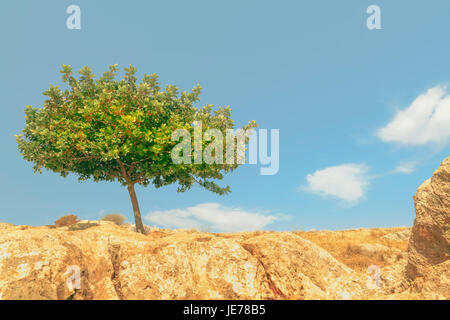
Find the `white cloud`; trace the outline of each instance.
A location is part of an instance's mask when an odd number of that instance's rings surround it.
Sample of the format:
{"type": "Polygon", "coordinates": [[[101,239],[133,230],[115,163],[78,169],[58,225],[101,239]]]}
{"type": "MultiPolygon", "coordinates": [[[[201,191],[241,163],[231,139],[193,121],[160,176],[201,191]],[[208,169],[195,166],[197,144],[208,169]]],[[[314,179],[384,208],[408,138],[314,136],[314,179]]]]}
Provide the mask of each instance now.
{"type": "Polygon", "coordinates": [[[145,217],[146,220],[165,228],[195,228],[200,229],[205,228],[208,230],[216,232],[231,232],[259,230],[279,219],[279,217],[271,215],[265,215],[255,212],[249,212],[238,208],[221,206],[219,203],[205,203],[183,209],[174,209],[163,211],[156,211],[148,213],[145,217]]]}
{"type": "Polygon", "coordinates": [[[363,198],[367,187],[369,183],[369,178],[367,175],[368,167],[363,164],[359,164],[349,163],[330,167],[320,170],[315,171],[313,174],[308,174],[306,178],[308,185],[300,188],[303,190],[325,196],[333,196],[349,203],[353,203],[363,198]]]}
{"type": "Polygon", "coordinates": [[[408,162],[400,162],[398,165],[391,173],[395,174],[396,173],[410,174],[415,171],[417,166],[417,162],[415,161],[410,161],[408,162]]]}
{"type": "Polygon", "coordinates": [[[440,86],[429,89],[429,90],[415,99],[410,106],[403,110],[398,111],[394,119],[385,126],[377,131],[377,136],[385,142],[394,142],[405,145],[419,145],[432,144],[445,145],[450,142],[450,97],[447,92],[446,87],[440,86]]]}

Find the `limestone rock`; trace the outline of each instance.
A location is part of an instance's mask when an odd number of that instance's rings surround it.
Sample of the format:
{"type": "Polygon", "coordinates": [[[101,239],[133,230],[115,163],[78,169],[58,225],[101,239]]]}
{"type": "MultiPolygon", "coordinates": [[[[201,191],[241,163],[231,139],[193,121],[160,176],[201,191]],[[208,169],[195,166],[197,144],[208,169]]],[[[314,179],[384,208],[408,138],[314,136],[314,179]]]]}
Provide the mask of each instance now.
{"type": "Polygon", "coordinates": [[[0,230],[3,229],[10,228],[14,226],[13,224],[5,223],[1,223],[0,221],[0,230]]]}
{"type": "Polygon", "coordinates": [[[276,299],[281,297],[278,292],[274,291],[268,275],[260,261],[241,245],[240,238],[225,238],[212,234],[187,231],[179,231],[171,233],[153,232],[146,236],[133,232],[110,223],[79,223],[88,226],[80,229],[37,227],[22,228],[10,225],[2,225],[0,232],[0,298],[5,299],[212,299],[276,299]],[[75,281],[78,269],[80,285],[78,291],[75,281]]]}
{"type": "Polygon", "coordinates": [[[413,282],[410,287],[410,293],[417,295],[419,299],[429,299],[436,300],[434,299],[446,300],[450,300],[450,259],[444,262],[436,265],[427,269],[427,274],[422,277],[417,277],[413,282]]]}
{"type": "Polygon", "coordinates": [[[147,235],[142,235],[111,223],[104,222],[98,223],[79,223],[83,228],[26,227],[3,225],[0,231],[0,298],[5,299],[200,299],[335,299],[361,298],[362,286],[355,272],[336,260],[325,250],[293,233],[251,233],[237,236],[195,232],[191,230],[163,231],[154,230],[147,235]],[[80,280],[78,288],[75,280],[78,274],[80,280]]]}
{"type": "Polygon", "coordinates": [[[383,236],[384,239],[402,241],[404,241],[409,239],[411,234],[411,230],[410,229],[406,229],[397,232],[386,234],[388,235],[383,236]]]}
{"type": "Polygon", "coordinates": [[[271,289],[279,298],[288,299],[342,299],[359,297],[361,293],[360,285],[354,286],[356,275],[354,271],[338,261],[323,249],[297,235],[289,233],[274,233],[272,234],[265,234],[248,239],[242,243],[243,247],[256,257],[264,267],[271,289]]]}
{"type": "Polygon", "coordinates": [[[416,218],[415,219],[409,243],[408,253],[409,257],[407,271],[407,275],[412,279],[427,275],[429,268],[442,263],[450,259],[450,157],[447,157],[442,163],[439,169],[434,172],[431,178],[425,181],[417,190],[416,196],[414,197],[416,218]]]}

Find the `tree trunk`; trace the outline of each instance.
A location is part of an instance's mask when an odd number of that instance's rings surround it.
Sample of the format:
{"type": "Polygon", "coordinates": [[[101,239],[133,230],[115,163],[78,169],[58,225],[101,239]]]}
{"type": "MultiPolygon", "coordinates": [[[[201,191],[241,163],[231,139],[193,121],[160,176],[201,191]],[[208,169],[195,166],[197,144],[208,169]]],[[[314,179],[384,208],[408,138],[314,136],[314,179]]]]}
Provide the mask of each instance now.
{"type": "Polygon", "coordinates": [[[141,215],[137,198],[135,191],[134,184],[128,184],[128,189],[130,196],[133,208],[133,209],[135,220],[136,231],[145,234],[145,232],[141,217],[141,215]]]}

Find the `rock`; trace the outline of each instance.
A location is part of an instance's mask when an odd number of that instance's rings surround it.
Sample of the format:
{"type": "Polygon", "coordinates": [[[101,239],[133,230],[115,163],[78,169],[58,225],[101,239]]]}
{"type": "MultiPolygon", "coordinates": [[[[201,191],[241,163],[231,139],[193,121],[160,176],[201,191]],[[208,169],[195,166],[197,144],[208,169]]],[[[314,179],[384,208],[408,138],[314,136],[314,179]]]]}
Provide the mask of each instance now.
{"type": "MultiPolygon", "coordinates": [[[[172,233],[174,230],[173,231],[168,229],[162,229],[155,226],[152,226],[144,225],[144,230],[146,234],[148,234],[152,232],[168,232],[172,233]]],[[[136,231],[136,228],[134,224],[127,223],[122,225],[121,226],[121,227],[127,229],[125,230],[134,231],[132,232],[136,231]]],[[[180,230],[182,229],[178,229],[176,230],[180,230]]]]}
{"type": "Polygon", "coordinates": [[[427,269],[427,274],[422,277],[417,277],[414,281],[410,287],[410,292],[414,294],[418,294],[422,299],[435,299],[450,300],[450,260],[447,261],[431,267],[427,269]]]}
{"type": "Polygon", "coordinates": [[[382,237],[382,238],[390,240],[402,241],[409,240],[411,234],[411,230],[410,229],[407,229],[396,232],[387,234],[382,237]]]}
{"type": "Polygon", "coordinates": [[[0,298],[5,299],[222,299],[357,299],[367,297],[370,293],[365,287],[365,279],[330,255],[327,251],[293,233],[285,232],[254,232],[235,234],[217,234],[196,232],[192,230],[160,231],[156,230],[147,235],[142,235],[111,223],[95,222],[78,223],[89,224],[89,228],[68,228],[26,227],[4,225],[0,230],[0,298]],[[80,287],[77,291],[75,278],[79,270],[80,287]]]}
{"type": "MultiPolygon", "coordinates": [[[[372,257],[378,255],[383,255],[393,250],[395,250],[395,248],[390,248],[380,244],[361,243],[363,244],[356,244],[354,250],[355,250],[361,254],[368,257],[372,257]]],[[[396,251],[400,252],[400,249],[396,251]]]]}
{"type": "Polygon", "coordinates": [[[111,260],[108,251],[109,243],[117,237],[107,232],[112,227],[106,226],[98,226],[81,231],[68,231],[63,228],[50,229],[46,228],[29,228],[24,230],[17,227],[13,227],[0,230],[0,296],[4,299],[67,299],[72,293],[66,284],[70,276],[76,274],[76,269],[69,274],[71,265],[80,270],[81,284],[79,295],[87,299],[110,299],[118,298],[110,279],[113,271],[111,260]]]}
{"type": "Polygon", "coordinates": [[[340,297],[337,291],[342,289],[342,279],[354,276],[353,272],[318,246],[293,234],[279,233],[252,233],[253,237],[223,237],[214,234],[195,232],[191,230],[161,233],[156,231],[146,236],[109,223],[89,223],[91,227],[70,229],[64,227],[51,229],[46,227],[29,227],[25,229],[10,225],[2,225],[0,232],[0,298],[5,299],[116,299],[290,299],[340,297]],[[75,278],[79,270],[80,287],[77,291],[75,278]],[[68,279],[73,286],[67,284],[68,279]]]}
{"type": "Polygon", "coordinates": [[[3,229],[10,228],[14,226],[13,224],[5,223],[0,223],[0,230],[3,229]]]}
{"type": "Polygon", "coordinates": [[[404,278],[405,274],[405,270],[407,263],[406,259],[402,258],[387,266],[381,268],[380,273],[380,284],[384,295],[387,295],[395,293],[404,291],[408,286],[404,278]]]}
{"type": "Polygon", "coordinates": [[[338,261],[323,249],[295,234],[289,233],[273,233],[253,237],[243,242],[242,246],[256,258],[264,268],[271,289],[277,298],[288,299],[338,299],[357,298],[361,296],[362,288],[358,282],[355,286],[357,277],[356,273],[346,266],[338,261]]]}
{"type": "MultiPolygon", "coordinates": [[[[380,267],[359,271],[350,268],[317,244],[302,237],[302,233],[262,231],[216,234],[187,229],[176,230],[148,228],[148,234],[144,235],[134,232],[132,225],[119,226],[109,221],[82,221],[69,227],[42,227],[20,226],[0,223],[0,299],[236,299],[450,299],[449,289],[450,269],[449,260],[429,265],[424,276],[418,276],[412,281],[406,282],[404,275],[407,261],[403,251],[387,245],[369,243],[364,240],[373,240],[373,229],[351,230],[352,245],[359,255],[365,254],[370,257],[379,254],[392,258],[383,260],[380,267]]],[[[330,247],[345,232],[339,231],[316,231],[325,235],[319,242],[334,252],[340,252],[330,247]],[[322,239],[331,239],[327,245],[322,239]]],[[[386,234],[390,230],[379,230],[379,234],[386,234]]]]}
{"type": "Polygon", "coordinates": [[[138,252],[131,246],[116,246],[117,255],[116,270],[117,281],[120,285],[120,292],[121,298],[128,299],[271,299],[275,298],[269,287],[263,267],[236,241],[213,236],[207,236],[197,233],[178,233],[178,232],[156,241],[152,240],[142,244],[142,249],[138,252]]]}
{"type": "Polygon", "coordinates": [[[361,255],[371,258],[375,258],[380,261],[387,261],[391,264],[403,258],[404,254],[406,256],[403,251],[397,248],[393,247],[389,247],[381,244],[362,243],[358,244],[352,246],[354,251],[361,255]]]}
{"type": "Polygon", "coordinates": [[[442,163],[439,169],[434,172],[431,178],[425,181],[417,190],[416,196],[414,198],[416,216],[412,230],[408,248],[408,259],[407,274],[410,279],[426,276],[431,267],[438,265],[450,259],[450,157],[447,157],[442,163]]]}

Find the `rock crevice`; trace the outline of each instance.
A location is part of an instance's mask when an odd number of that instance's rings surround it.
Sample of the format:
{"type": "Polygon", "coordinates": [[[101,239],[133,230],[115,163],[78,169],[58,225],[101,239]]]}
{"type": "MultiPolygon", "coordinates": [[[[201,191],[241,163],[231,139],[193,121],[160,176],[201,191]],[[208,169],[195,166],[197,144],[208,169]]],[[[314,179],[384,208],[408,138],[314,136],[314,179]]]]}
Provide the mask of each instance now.
{"type": "Polygon", "coordinates": [[[115,292],[120,300],[123,300],[124,298],[122,291],[122,287],[119,274],[120,273],[120,269],[121,263],[119,258],[120,256],[120,248],[121,248],[119,244],[111,244],[113,245],[108,245],[108,250],[112,267],[112,271],[111,280],[113,284],[115,292]]]}

